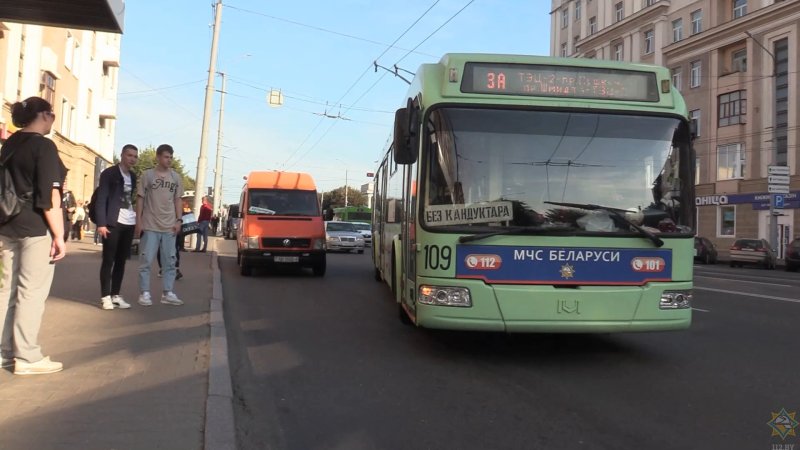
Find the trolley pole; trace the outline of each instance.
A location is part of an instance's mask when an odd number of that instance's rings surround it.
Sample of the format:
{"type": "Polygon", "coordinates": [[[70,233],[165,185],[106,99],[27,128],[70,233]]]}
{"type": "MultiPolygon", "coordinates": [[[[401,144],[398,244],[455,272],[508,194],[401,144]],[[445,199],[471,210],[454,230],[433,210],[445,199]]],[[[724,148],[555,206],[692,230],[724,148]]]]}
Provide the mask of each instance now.
{"type": "Polygon", "coordinates": [[[200,149],[197,165],[193,211],[197,218],[201,208],[203,192],[205,189],[205,176],[207,161],[208,131],[213,101],[215,68],[217,56],[217,49],[221,22],[222,6],[222,0],[217,0],[215,7],[215,21],[213,31],[212,43],[205,98],[204,110],[201,134],[200,149]]]}
{"type": "Polygon", "coordinates": [[[221,193],[222,171],[222,146],[224,107],[224,102],[226,90],[226,79],[224,73],[220,73],[222,80],[219,117],[217,141],[215,172],[213,190],[214,197],[213,206],[214,214],[217,214],[221,205],[222,198],[221,193]]]}

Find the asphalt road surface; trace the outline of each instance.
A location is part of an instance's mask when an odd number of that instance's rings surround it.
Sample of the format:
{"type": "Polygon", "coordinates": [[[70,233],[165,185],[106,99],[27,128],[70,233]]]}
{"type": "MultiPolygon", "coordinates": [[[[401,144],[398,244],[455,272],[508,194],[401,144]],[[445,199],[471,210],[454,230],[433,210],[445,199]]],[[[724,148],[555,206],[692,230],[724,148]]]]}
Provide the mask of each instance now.
{"type": "Polygon", "coordinates": [[[692,328],[684,332],[595,335],[517,335],[430,331],[401,325],[387,287],[373,280],[370,254],[330,254],[325,278],[313,277],[310,271],[256,272],[254,277],[239,276],[233,243],[226,240],[220,257],[234,390],[238,446],[242,449],[629,449],[771,449],[773,444],[800,444],[798,437],[777,438],[767,423],[783,407],[789,412],[800,410],[798,339],[800,316],[800,273],[696,265],[695,313],[692,328]]]}

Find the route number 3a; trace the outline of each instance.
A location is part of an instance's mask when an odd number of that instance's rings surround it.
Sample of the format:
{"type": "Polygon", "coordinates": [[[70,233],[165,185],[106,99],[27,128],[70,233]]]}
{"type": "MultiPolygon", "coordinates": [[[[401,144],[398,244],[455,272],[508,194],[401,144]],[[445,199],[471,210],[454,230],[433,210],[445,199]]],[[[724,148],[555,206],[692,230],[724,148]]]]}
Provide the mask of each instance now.
{"type": "Polygon", "coordinates": [[[440,247],[436,245],[426,245],[423,247],[424,253],[425,269],[440,270],[447,270],[451,267],[452,253],[451,247],[446,246],[440,247]]]}

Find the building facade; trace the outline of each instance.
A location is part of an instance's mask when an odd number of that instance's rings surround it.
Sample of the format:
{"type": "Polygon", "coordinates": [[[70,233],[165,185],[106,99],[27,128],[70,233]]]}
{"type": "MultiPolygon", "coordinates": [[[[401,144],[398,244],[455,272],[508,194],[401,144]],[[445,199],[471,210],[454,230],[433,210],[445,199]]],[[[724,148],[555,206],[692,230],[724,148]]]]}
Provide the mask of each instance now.
{"type": "Polygon", "coordinates": [[[16,129],[11,120],[10,107],[16,102],[32,96],[40,96],[50,102],[56,115],[56,121],[50,138],[56,143],[62,160],[68,169],[67,186],[78,200],[88,200],[99,177],[99,172],[113,161],[113,153],[120,44],[120,34],[4,22],[0,22],[0,101],[2,108],[0,115],[0,141],[5,141],[16,129]]]}
{"type": "Polygon", "coordinates": [[[713,240],[724,258],[736,238],[775,238],[778,254],[782,257],[785,244],[800,233],[800,175],[796,169],[800,158],[798,124],[797,78],[800,67],[800,1],[791,0],[551,0],[551,54],[555,56],[610,59],[655,64],[670,68],[674,85],[685,97],[691,119],[697,125],[695,182],[696,188],[697,234],[713,240]],[[790,194],[779,194],[774,215],[770,213],[769,166],[788,166],[790,194]]]}

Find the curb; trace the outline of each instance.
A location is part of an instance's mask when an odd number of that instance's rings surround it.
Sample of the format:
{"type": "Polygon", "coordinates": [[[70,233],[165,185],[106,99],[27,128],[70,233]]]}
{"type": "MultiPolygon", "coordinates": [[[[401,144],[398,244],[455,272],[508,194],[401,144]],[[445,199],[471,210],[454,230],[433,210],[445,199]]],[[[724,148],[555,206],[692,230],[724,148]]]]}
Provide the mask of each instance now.
{"type": "Polygon", "coordinates": [[[228,356],[226,329],[223,314],[223,297],[216,242],[212,256],[211,263],[213,283],[212,297],[210,301],[210,353],[204,439],[204,450],[236,450],[236,433],[233,409],[233,395],[228,356]]]}

